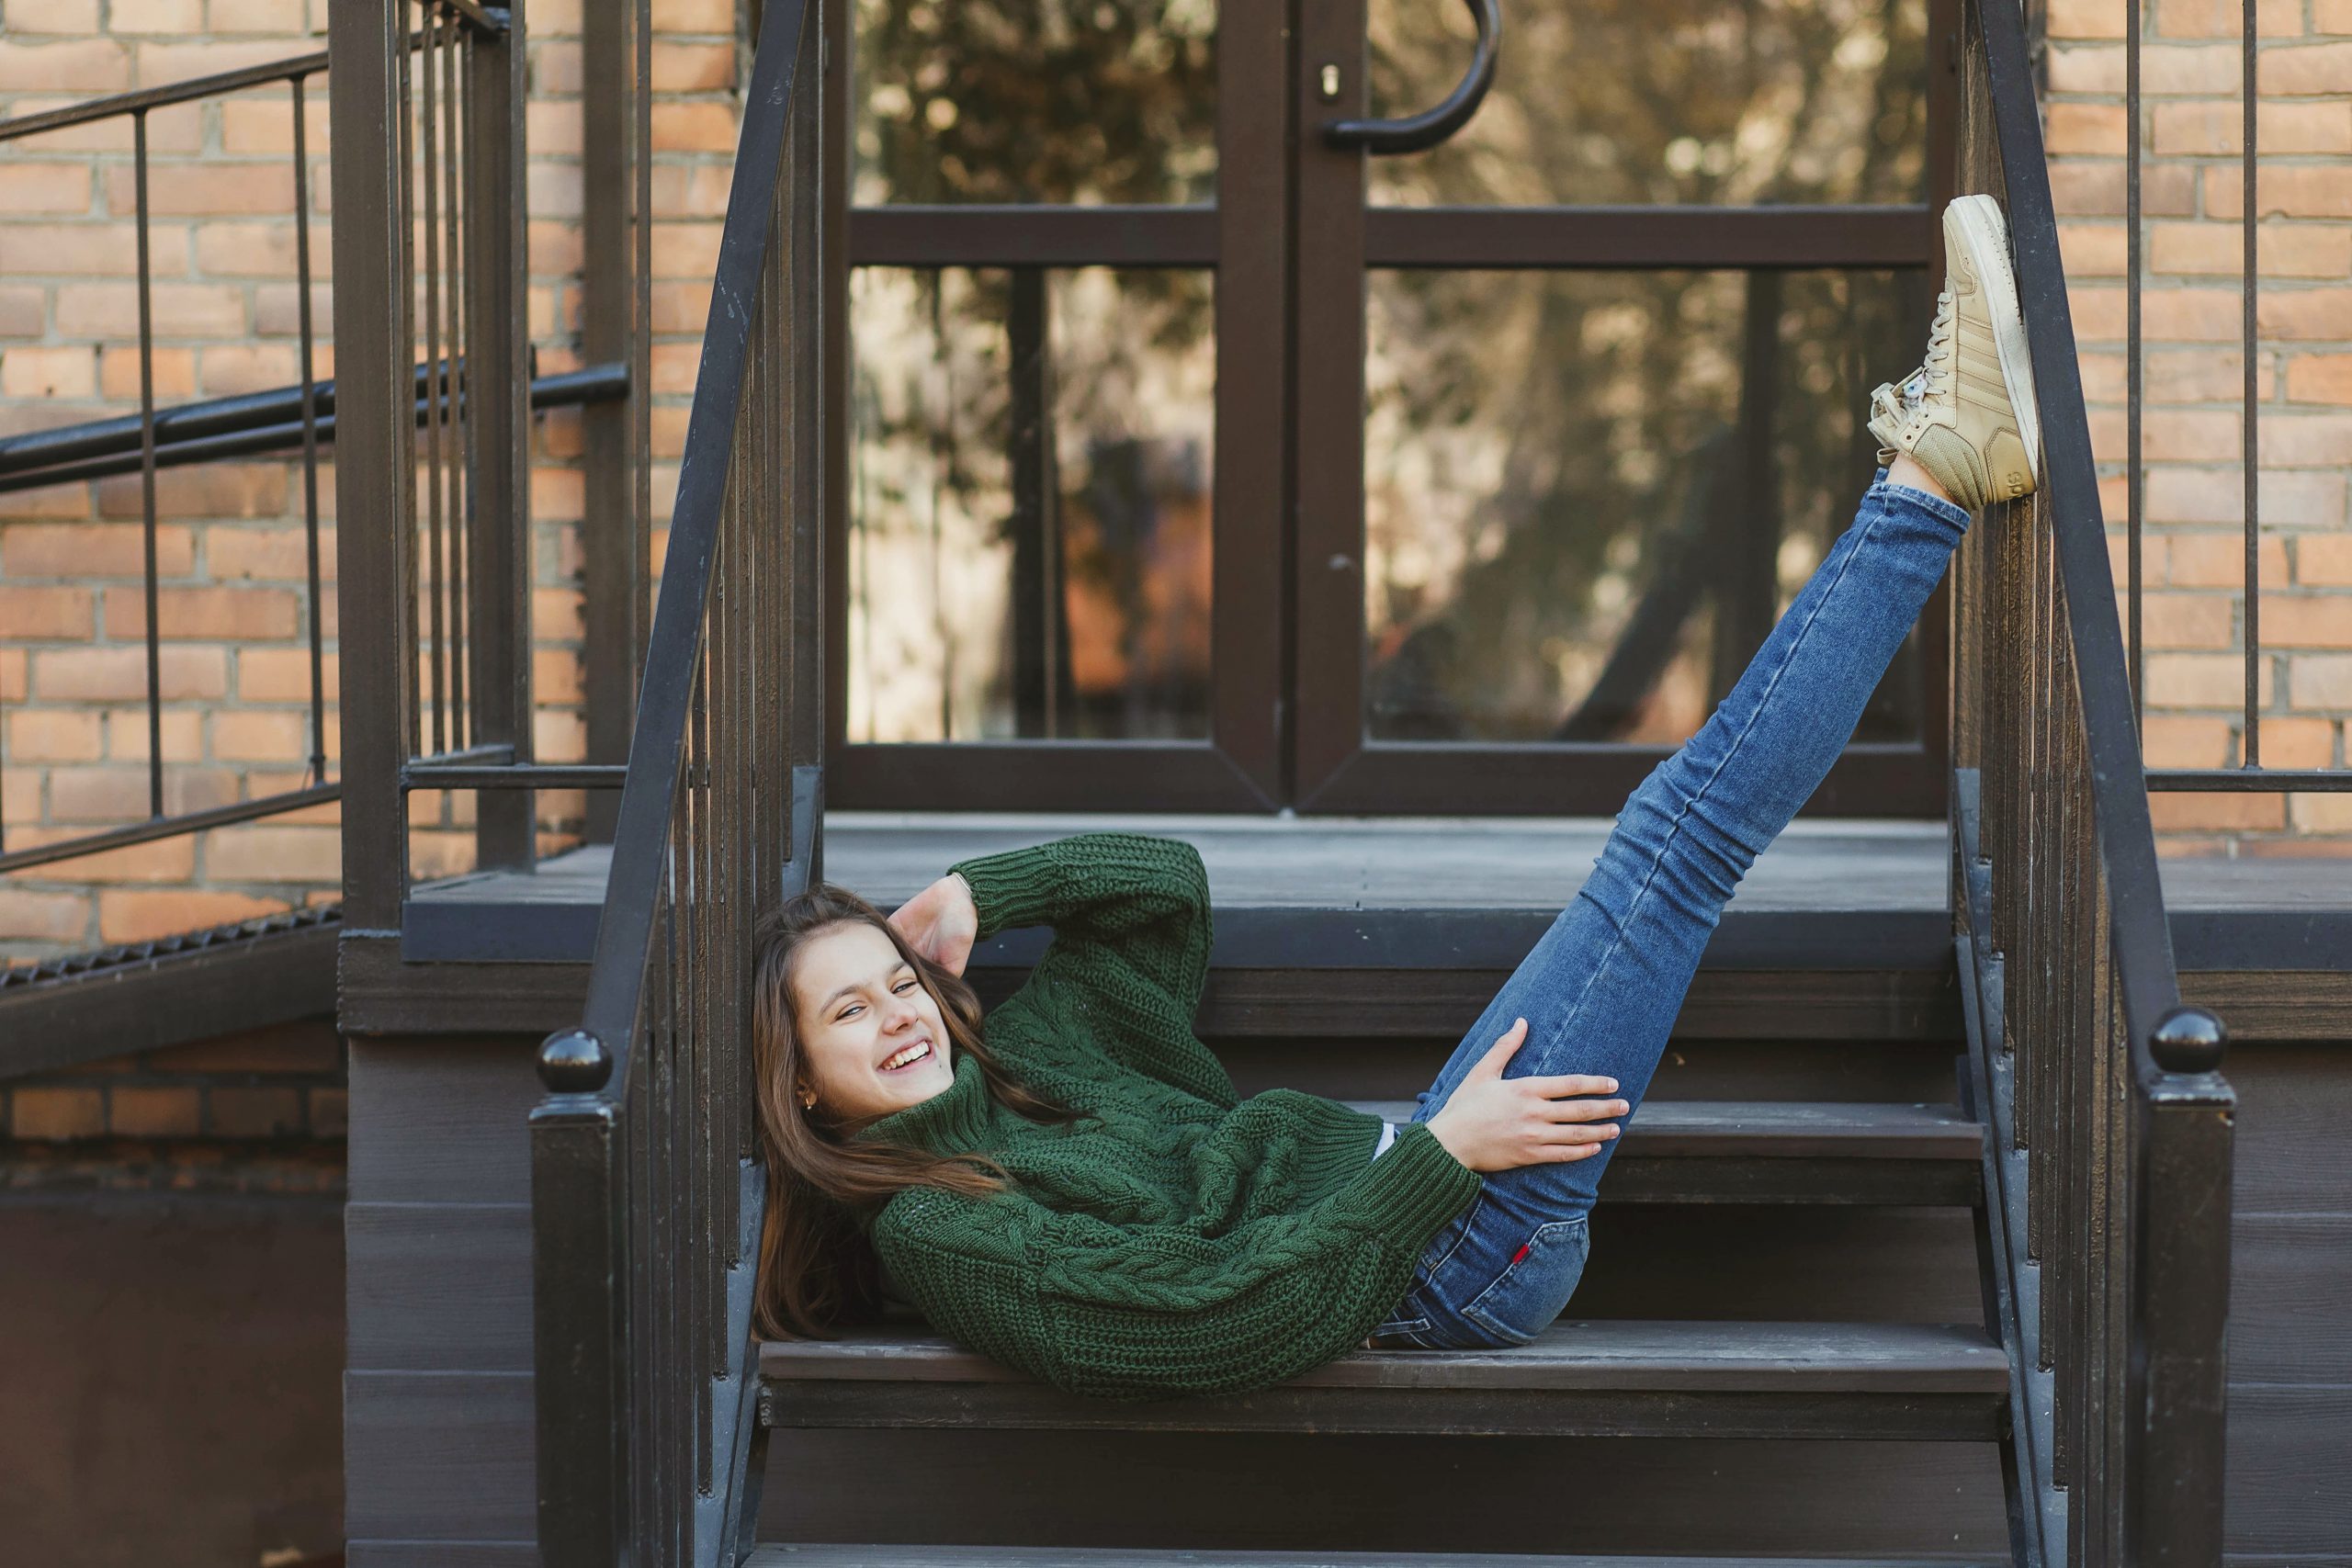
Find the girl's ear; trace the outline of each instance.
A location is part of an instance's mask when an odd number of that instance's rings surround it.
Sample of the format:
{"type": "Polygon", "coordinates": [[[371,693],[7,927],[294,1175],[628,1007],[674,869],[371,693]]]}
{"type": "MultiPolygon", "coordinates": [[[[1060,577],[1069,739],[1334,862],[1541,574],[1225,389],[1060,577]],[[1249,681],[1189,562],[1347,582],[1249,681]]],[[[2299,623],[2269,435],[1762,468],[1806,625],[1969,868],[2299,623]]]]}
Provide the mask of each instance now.
{"type": "Polygon", "coordinates": [[[804,1109],[813,1109],[817,1097],[814,1090],[805,1084],[798,1085],[797,1090],[797,1096],[804,1109]]]}

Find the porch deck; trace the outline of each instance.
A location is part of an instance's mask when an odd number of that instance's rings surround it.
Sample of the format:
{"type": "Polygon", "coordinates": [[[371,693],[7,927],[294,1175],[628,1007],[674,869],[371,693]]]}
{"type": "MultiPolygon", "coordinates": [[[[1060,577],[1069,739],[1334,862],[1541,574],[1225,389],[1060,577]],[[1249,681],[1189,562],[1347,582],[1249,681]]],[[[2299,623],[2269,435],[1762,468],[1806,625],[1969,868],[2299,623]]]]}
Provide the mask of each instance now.
{"type": "MultiPolygon", "coordinates": [[[[1218,917],[1213,964],[1221,969],[1340,968],[1510,970],[1582,883],[1610,829],[1606,818],[1238,818],[1221,816],[829,812],[825,821],[825,875],[888,908],[912,895],[957,859],[1088,829],[1118,828],[1183,838],[1201,849],[1218,917]]],[[[1705,955],[1709,968],[1765,969],[1790,964],[1869,970],[1939,969],[1950,962],[1946,827],[1939,821],[1800,820],[1758,861],[1730,906],[1705,955]]],[[[2352,969],[2352,868],[2341,860],[2167,860],[2162,870],[2178,965],[2183,971],[2352,969]]],[[[483,873],[421,886],[411,891],[401,922],[401,958],[407,963],[584,963],[591,954],[610,854],[600,845],[558,855],[527,873],[483,873]]],[[[1024,966],[1043,946],[1043,933],[1019,931],[991,939],[973,959],[977,968],[1024,966]]]]}

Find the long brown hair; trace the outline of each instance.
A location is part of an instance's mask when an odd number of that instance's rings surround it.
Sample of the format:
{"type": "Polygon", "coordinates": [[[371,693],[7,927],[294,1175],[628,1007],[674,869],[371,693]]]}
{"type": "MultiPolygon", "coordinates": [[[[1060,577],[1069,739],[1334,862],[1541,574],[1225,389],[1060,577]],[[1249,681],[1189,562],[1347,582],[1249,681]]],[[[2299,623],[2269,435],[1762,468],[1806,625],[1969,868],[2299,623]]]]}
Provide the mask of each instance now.
{"type": "Polygon", "coordinates": [[[856,1127],[836,1122],[820,1106],[805,1110],[795,1093],[804,1067],[792,982],[796,956],[810,937],[840,925],[871,925],[887,935],[937,1004],[953,1051],[972,1056],[993,1100],[1036,1122],[1063,1124],[1079,1114],[1025,1089],[1007,1077],[981,1042],[981,1006],[970,984],[919,953],[873,905],[842,887],[823,883],[789,899],[763,922],[755,938],[752,1032],[755,1095],[764,1153],[768,1196],[761,1244],[753,1318],[763,1337],[821,1337],[842,1324],[871,1320],[880,1310],[880,1270],[860,1218],[908,1187],[927,1186],[972,1196],[1000,1190],[1011,1179],[999,1163],[981,1154],[938,1155],[901,1145],[852,1142],[856,1127]]]}

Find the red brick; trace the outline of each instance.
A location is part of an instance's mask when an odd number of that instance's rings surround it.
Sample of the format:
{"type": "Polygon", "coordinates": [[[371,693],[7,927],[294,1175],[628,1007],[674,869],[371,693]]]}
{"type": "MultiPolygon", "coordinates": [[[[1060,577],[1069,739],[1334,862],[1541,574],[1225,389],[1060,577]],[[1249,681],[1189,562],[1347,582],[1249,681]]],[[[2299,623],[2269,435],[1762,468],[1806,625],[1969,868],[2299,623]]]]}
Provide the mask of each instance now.
{"type": "MultiPolygon", "coordinates": [[[[232,286],[187,283],[156,283],[151,290],[151,321],[155,337],[239,337],[247,331],[243,291],[232,286]]],[[[139,331],[138,297],[134,283],[63,284],[57,291],[56,313],[59,331],[62,335],[116,341],[137,338],[139,331]]]]}
{"type": "Polygon", "coordinates": [[[32,337],[40,335],[45,331],[46,310],[45,292],[38,287],[0,285],[0,337],[32,337]]]}
{"type": "Polygon", "coordinates": [[[2340,467],[2352,457],[2352,414],[2273,412],[2264,414],[2257,423],[2258,459],[2267,465],[2313,467],[2340,467]]]}
{"type": "MultiPolygon", "coordinates": [[[[2324,153],[2352,150],[2352,104],[2286,102],[2258,104],[2256,133],[2258,154],[2324,153]]],[[[2154,152],[2158,155],[2237,155],[2243,145],[2242,104],[2232,102],[2157,103],[2150,115],[2154,152]]]]}
{"type": "MultiPolygon", "coordinates": [[[[150,814],[152,802],[150,775],[145,768],[116,767],[62,767],[52,770],[50,778],[50,818],[57,823],[106,823],[141,820],[150,814]]],[[[212,808],[233,802],[237,797],[236,776],[224,771],[168,768],[164,774],[164,810],[171,815],[212,808]]]]}
{"type": "Polygon", "coordinates": [[[232,42],[147,42],[139,49],[137,62],[138,85],[143,86],[162,85],[233,70],[275,63],[287,58],[290,52],[282,39],[232,42]]]}
{"type": "MultiPolygon", "coordinates": [[[[2225,401],[2241,404],[2244,392],[2244,355],[2235,350],[2201,348],[2189,350],[2146,350],[2143,361],[2143,395],[2151,404],[2225,401]]],[[[2258,355],[2256,365],[2256,397],[2264,401],[2272,397],[2275,378],[2270,355],[2258,355]]]]}
{"type": "Polygon", "coordinates": [[[2343,42],[2316,42],[2264,49],[2257,52],[2256,77],[2258,95],[2339,95],[2352,90],[2352,41],[2343,42]]]}
{"type": "MultiPolygon", "coordinates": [[[[282,35],[311,30],[303,0],[209,0],[208,18],[211,31],[221,33],[253,32],[282,35]]],[[[536,35],[540,26],[536,11],[530,17],[531,31],[536,35]]]]}
{"type": "Polygon", "coordinates": [[[2295,541],[2295,582],[2309,585],[2352,587],[2352,535],[2337,534],[2305,536],[2295,541]]]}
{"type": "MultiPolygon", "coordinates": [[[[294,636],[300,621],[300,598],[293,592],[279,589],[211,587],[162,589],[157,596],[159,635],[165,639],[272,639],[294,636]]],[[[146,628],[145,604],[141,591],[110,588],[105,592],[107,636],[119,638],[143,637],[146,628]]]]}
{"type": "Polygon", "coordinates": [[[212,754],[220,760],[232,761],[292,761],[309,755],[310,737],[305,716],[298,712],[275,710],[256,711],[230,709],[214,713],[211,718],[212,754]]]}
{"type": "Polygon", "coordinates": [[[120,91],[130,85],[130,52],[120,42],[103,38],[52,43],[24,43],[0,39],[0,91],[102,93],[120,91]]]}
{"type": "Polygon", "coordinates": [[[2335,721],[2331,719],[2265,716],[2260,724],[2260,749],[2263,766],[2281,769],[2328,768],[2335,765],[2335,721]]]}
{"type": "MultiPolygon", "coordinates": [[[[291,283],[272,283],[255,287],[254,331],[263,336],[296,337],[300,330],[300,289],[291,283]]],[[[333,320],[332,290],[327,284],[317,283],[311,290],[313,333],[322,333],[330,330],[333,320]]]]}
{"type": "Polygon", "coordinates": [[[0,938],[68,942],[83,936],[87,927],[88,908],[85,898],[74,893],[36,891],[0,885],[0,938]]]}
{"type": "MultiPolygon", "coordinates": [[[[299,277],[298,233],[293,223],[241,222],[199,225],[195,235],[197,267],[204,275],[227,277],[299,277]]],[[[323,233],[313,231],[311,261],[314,278],[326,276],[329,251],[323,233]]],[[[329,323],[322,318],[313,325],[322,335],[329,323]]]]}
{"type": "Polygon", "coordinates": [[[274,883],[335,880],[340,874],[340,834],[334,829],[262,824],[220,829],[209,835],[206,857],[208,874],[216,880],[270,884],[274,883]]]}
{"type": "MultiPolygon", "coordinates": [[[[309,554],[308,532],[299,525],[269,528],[213,527],[206,532],[205,551],[209,574],[217,581],[279,581],[307,584],[309,554]]],[[[334,560],[334,534],[322,529],[320,540],[322,581],[333,581],[334,560]]]]}
{"type": "Polygon", "coordinates": [[[0,648],[0,702],[22,702],[28,694],[29,662],[27,649],[0,648]]]}
{"type": "Polygon", "coordinates": [[[111,942],[133,942],[241,921],[285,908],[283,901],[235,893],[174,889],[170,890],[107,890],[99,896],[102,939],[111,942]]]}
{"type": "Polygon", "coordinates": [[[20,345],[0,354],[0,396],[30,400],[89,399],[95,392],[96,358],[93,348],[84,345],[52,347],[20,345]]]}
{"type": "MultiPolygon", "coordinates": [[[[250,703],[309,702],[311,697],[310,659],[307,649],[278,649],[255,647],[239,650],[237,665],[239,700],[250,703]]],[[[339,694],[338,660],[331,649],[322,659],[322,682],[327,701],[332,704],[339,694]]]]}
{"type": "MultiPolygon", "coordinates": [[[[195,370],[196,354],[192,348],[154,344],[149,356],[147,373],[152,378],[153,392],[159,405],[192,399],[196,390],[195,370]]],[[[98,346],[100,390],[104,397],[134,404],[141,396],[141,364],[135,344],[126,345],[106,344],[98,346]]]]}
{"type": "MultiPolygon", "coordinates": [[[[2244,663],[2236,653],[2151,653],[2146,660],[2146,694],[2150,707],[2157,709],[2241,709],[2244,696],[2244,663]]],[[[2271,703],[2276,660],[2263,660],[2258,670],[2257,706],[2267,706],[2271,703]]]]}
{"type": "Polygon", "coordinates": [[[658,37],[651,43],[651,82],[655,94],[729,91],[736,87],[738,72],[737,47],[732,41],[718,43],[690,43],[673,41],[658,37]]]}
{"type": "Polygon", "coordinates": [[[101,728],[98,716],[89,712],[33,709],[17,711],[6,715],[8,755],[14,762],[95,761],[101,755],[101,728]]]}
{"type": "MultiPolygon", "coordinates": [[[[2244,541],[2242,532],[2205,532],[2160,535],[2165,546],[2164,563],[2151,578],[2177,587],[2242,588],[2245,578],[2244,541]]],[[[2257,566],[2258,581],[2274,585],[2286,581],[2288,570],[2285,542],[2275,536],[2265,536],[2258,541],[2257,566]]]]}
{"type": "Polygon", "coordinates": [[[196,1135],[200,1126],[200,1092],[194,1087],[138,1087],[118,1084],[108,1089],[110,1128],[117,1135],[134,1137],[180,1137],[196,1135]]]}
{"type": "Polygon", "coordinates": [[[2259,292],[2256,306],[2257,335],[2270,339],[2318,339],[2340,341],[2346,336],[2346,323],[2352,321],[2352,288],[2303,288],[2259,292]]]}
{"type": "MultiPolygon", "coordinates": [[[[2123,216],[2127,210],[2126,165],[2120,160],[2071,160],[2053,163],[2050,172],[2053,201],[2057,213],[2064,217],[2123,216]]],[[[2149,164],[2143,167],[2141,190],[2143,216],[2190,216],[2196,212],[2196,170],[2182,166],[2149,164]]]]}
{"type": "MultiPolygon", "coordinates": [[[[12,578],[60,578],[77,581],[108,577],[143,578],[145,569],[145,532],[142,525],[130,524],[21,525],[0,530],[0,569],[12,578]]],[[[193,536],[184,526],[163,525],[156,530],[157,571],[163,579],[185,577],[194,570],[193,536]]]]}
{"type": "MultiPolygon", "coordinates": [[[[2268,163],[2257,168],[2256,219],[2275,217],[2342,219],[2352,216],[2352,170],[2336,161],[2320,164],[2268,163]]],[[[2207,218],[2240,221],[2244,212],[2243,175],[2237,168],[2209,165],[2202,172],[2205,209],[2207,218]]]]}
{"type": "Polygon", "coordinates": [[[109,25],[112,31],[126,33],[197,34],[205,30],[201,0],[110,0],[109,25]]]}
{"type": "Polygon", "coordinates": [[[0,584],[0,637],[22,640],[62,638],[84,639],[91,636],[93,594],[87,588],[65,586],[23,586],[0,584]]]}
{"type": "MultiPolygon", "coordinates": [[[[2157,0],[2153,36],[2171,39],[2242,37],[2244,0],[2157,0]]],[[[2302,34],[2301,0],[2256,0],[2256,26],[2258,38],[2299,37],[2302,34]]]]}
{"type": "Polygon", "coordinates": [[[6,19],[12,30],[26,33],[88,36],[101,33],[97,0],[40,0],[36,4],[12,6],[6,19]]]}
{"type": "Polygon", "coordinates": [[[2160,768],[2211,768],[2227,765],[2233,732],[2228,721],[2216,717],[2188,716],[2150,713],[2143,726],[2143,748],[2147,766],[2160,768]]]}
{"type": "MultiPolygon", "coordinates": [[[[2238,525],[2243,521],[2243,475],[2234,469],[2182,468],[2152,463],[2147,477],[2147,510],[2149,522],[2238,525]]],[[[2257,501],[2265,525],[2327,527],[2341,526],[2346,517],[2344,479],[2340,473],[2264,471],[2260,478],[2257,501]]]]}
{"type": "Polygon", "coordinates": [[[740,130],[732,106],[721,101],[697,100],[684,102],[655,102],[650,110],[651,133],[656,152],[730,153],[737,145],[740,130]]]}
{"type": "MultiPolygon", "coordinates": [[[[2290,797],[2294,825],[2304,834],[2336,834],[2352,833],[2352,795],[2337,794],[2299,794],[2290,797]]],[[[2345,852],[2352,852],[2352,844],[2346,844],[2345,852]]]]}
{"type": "MultiPolygon", "coordinates": [[[[200,380],[204,394],[210,397],[229,396],[299,384],[301,378],[298,345],[272,343],[207,345],[201,352],[200,380]]],[[[323,379],[332,373],[322,359],[313,355],[318,377],[323,379]]],[[[326,324],[322,320],[316,327],[323,331],[326,324]]]]}
{"type": "Polygon", "coordinates": [[[89,169],[74,163],[0,164],[0,209],[17,215],[34,213],[80,213],[88,211],[93,198],[89,169]]]}
{"type": "MultiPolygon", "coordinates": [[[[2244,276],[2244,231],[2237,225],[2205,221],[2154,224],[2150,232],[2146,259],[2153,273],[2244,276]]],[[[2256,226],[2257,273],[2264,277],[2341,278],[2352,268],[2352,230],[2276,224],[2256,226]]]]}
{"type": "Polygon", "coordinates": [[[2285,826],[2284,800],[2280,795],[2245,793],[2196,794],[2157,793],[2149,796],[2150,814],[2158,831],[2194,829],[2246,830],[2275,829],[2285,826]]]}
{"type": "Polygon", "coordinates": [[[2218,594],[2154,593],[2144,594],[2143,607],[2143,637],[2149,649],[2218,649],[2231,647],[2235,640],[2234,610],[2232,598],[2218,594]]]}
{"type": "Polygon", "coordinates": [[[24,1140],[54,1142],[100,1136],[107,1131],[104,1096],[99,1089],[76,1087],[17,1087],[10,1096],[10,1132],[13,1136],[24,1140]]]}
{"type": "Polygon", "coordinates": [[[301,1090],[288,1087],[230,1087],[215,1085],[208,1090],[208,1130],[217,1136],[255,1138],[277,1137],[303,1131],[301,1090]]]}
{"type": "Polygon", "coordinates": [[[2290,401],[2352,405],[2352,354],[2306,354],[2291,356],[2286,363],[2286,397],[2290,401]]]}
{"type": "MultiPolygon", "coordinates": [[[[79,649],[40,650],[34,655],[33,671],[37,689],[42,700],[56,702],[144,700],[147,694],[146,649],[140,646],[109,646],[79,649]]],[[[227,691],[225,653],[216,647],[165,647],[158,649],[159,695],[165,702],[221,698],[227,691]]]]}
{"type": "Polygon", "coordinates": [[[2352,710],[2352,656],[2330,653],[2296,654],[2289,659],[2290,705],[2299,710],[2352,710]]]}
{"type": "MultiPolygon", "coordinates": [[[[106,714],[107,755],[117,761],[145,761],[149,756],[150,740],[149,716],[143,706],[106,714]]],[[[192,762],[203,759],[203,712],[168,709],[160,715],[164,758],[166,762],[192,762]]]]}

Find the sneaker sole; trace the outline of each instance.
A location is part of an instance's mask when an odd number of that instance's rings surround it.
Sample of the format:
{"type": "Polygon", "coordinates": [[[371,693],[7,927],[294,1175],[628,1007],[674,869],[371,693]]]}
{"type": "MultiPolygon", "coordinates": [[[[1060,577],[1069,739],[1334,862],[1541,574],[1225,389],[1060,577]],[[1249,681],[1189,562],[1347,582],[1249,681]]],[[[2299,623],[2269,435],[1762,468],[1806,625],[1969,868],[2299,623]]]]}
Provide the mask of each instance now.
{"type": "Polygon", "coordinates": [[[1954,198],[1946,210],[1949,222],[1959,231],[1958,241],[1965,248],[1984,288],[1996,345],[2021,442],[2039,477],[2041,457],[2034,379],[2020,305],[2008,256],[2006,220],[1993,197],[1979,194],[1954,198]]]}

